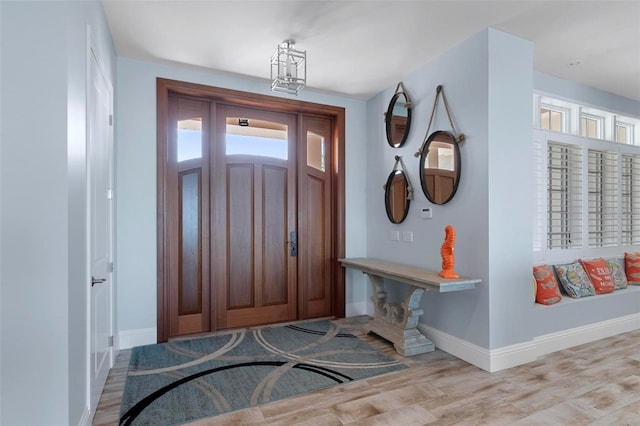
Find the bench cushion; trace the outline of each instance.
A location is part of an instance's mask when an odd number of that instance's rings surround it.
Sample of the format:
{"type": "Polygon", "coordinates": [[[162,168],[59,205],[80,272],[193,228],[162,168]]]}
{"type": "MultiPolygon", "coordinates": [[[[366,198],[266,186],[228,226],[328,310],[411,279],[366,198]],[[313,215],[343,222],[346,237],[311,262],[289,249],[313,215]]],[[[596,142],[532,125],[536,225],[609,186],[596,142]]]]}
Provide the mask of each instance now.
{"type": "Polygon", "coordinates": [[[564,289],[570,297],[577,298],[595,295],[595,290],[584,269],[580,261],[564,265],[555,265],[555,270],[564,289]]]}
{"type": "Polygon", "coordinates": [[[611,258],[606,260],[607,266],[608,266],[613,280],[615,285],[616,290],[627,288],[628,284],[625,272],[624,260],[620,258],[611,258]]]}
{"type": "Polygon", "coordinates": [[[558,285],[553,272],[548,265],[533,266],[533,273],[536,285],[536,295],[535,299],[537,303],[548,305],[554,304],[560,301],[562,296],[561,296],[558,285]]]}
{"type": "Polygon", "coordinates": [[[640,252],[635,253],[625,253],[625,267],[627,280],[630,285],[640,285],[640,252]]]}
{"type": "Polygon", "coordinates": [[[615,285],[608,266],[603,258],[599,258],[594,260],[580,260],[595,290],[596,294],[601,294],[613,292],[615,289],[615,285]]]}

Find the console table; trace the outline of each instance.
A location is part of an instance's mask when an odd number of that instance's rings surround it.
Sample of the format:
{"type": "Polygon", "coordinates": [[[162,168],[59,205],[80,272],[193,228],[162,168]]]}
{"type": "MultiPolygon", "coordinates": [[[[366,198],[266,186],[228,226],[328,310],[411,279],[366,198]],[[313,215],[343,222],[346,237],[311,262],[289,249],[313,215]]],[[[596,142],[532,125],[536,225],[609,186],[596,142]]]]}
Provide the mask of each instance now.
{"type": "Polygon", "coordinates": [[[434,344],[423,335],[417,328],[418,321],[423,312],[420,308],[420,301],[425,291],[448,292],[474,289],[481,280],[462,276],[454,279],[445,279],[432,270],[371,258],[345,258],[339,260],[344,267],[359,270],[368,275],[373,288],[372,300],[375,308],[375,317],[362,327],[366,333],[372,332],[392,342],[397,352],[404,356],[411,356],[435,350],[434,344]],[[410,287],[402,303],[390,303],[386,301],[387,295],[385,289],[384,278],[406,283],[410,287]]]}

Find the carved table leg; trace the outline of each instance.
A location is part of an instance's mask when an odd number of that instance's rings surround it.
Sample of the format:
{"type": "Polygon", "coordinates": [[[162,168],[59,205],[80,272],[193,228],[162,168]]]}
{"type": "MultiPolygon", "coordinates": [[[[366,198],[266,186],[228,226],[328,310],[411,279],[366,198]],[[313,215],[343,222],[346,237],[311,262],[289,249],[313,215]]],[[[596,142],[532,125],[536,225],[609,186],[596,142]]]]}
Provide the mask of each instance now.
{"type": "Polygon", "coordinates": [[[435,348],[432,342],[425,337],[417,328],[418,321],[423,312],[420,308],[420,301],[425,290],[418,287],[410,286],[407,294],[401,304],[386,302],[387,295],[382,277],[367,274],[373,286],[373,294],[372,299],[375,311],[374,319],[363,326],[365,333],[372,332],[392,342],[397,352],[404,356],[410,356],[433,351],[435,348]]]}

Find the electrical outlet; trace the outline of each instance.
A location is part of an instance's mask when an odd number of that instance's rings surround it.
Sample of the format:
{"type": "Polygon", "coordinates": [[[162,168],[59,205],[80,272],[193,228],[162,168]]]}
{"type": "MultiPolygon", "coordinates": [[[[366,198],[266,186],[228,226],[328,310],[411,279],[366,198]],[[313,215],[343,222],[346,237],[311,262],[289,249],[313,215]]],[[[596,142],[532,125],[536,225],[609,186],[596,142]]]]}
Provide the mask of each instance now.
{"type": "Polygon", "coordinates": [[[411,231],[403,231],[402,234],[402,241],[409,242],[413,242],[413,232],[411,231]]]}

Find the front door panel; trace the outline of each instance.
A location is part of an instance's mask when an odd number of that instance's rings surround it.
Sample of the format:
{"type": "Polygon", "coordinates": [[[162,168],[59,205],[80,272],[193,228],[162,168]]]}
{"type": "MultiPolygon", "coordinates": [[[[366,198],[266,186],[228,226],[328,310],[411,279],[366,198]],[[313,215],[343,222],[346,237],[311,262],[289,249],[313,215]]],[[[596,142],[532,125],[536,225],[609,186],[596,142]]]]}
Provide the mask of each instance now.
{"type": "Polygon", "coordinates": [[[216,328],[228,328],[292,320],[296,319],[297,280],[296,275],[296,258],[290,255],[288,235],[296,230],[295,116],[239,107],[219,106],[217,116],[218,129],[212,167],[214,171],[212,186],[218,188],[220,196],[213,198],[212,206],[215,226],[212,227],[213,259],[212,279],[217,297],[216,328]]]}

